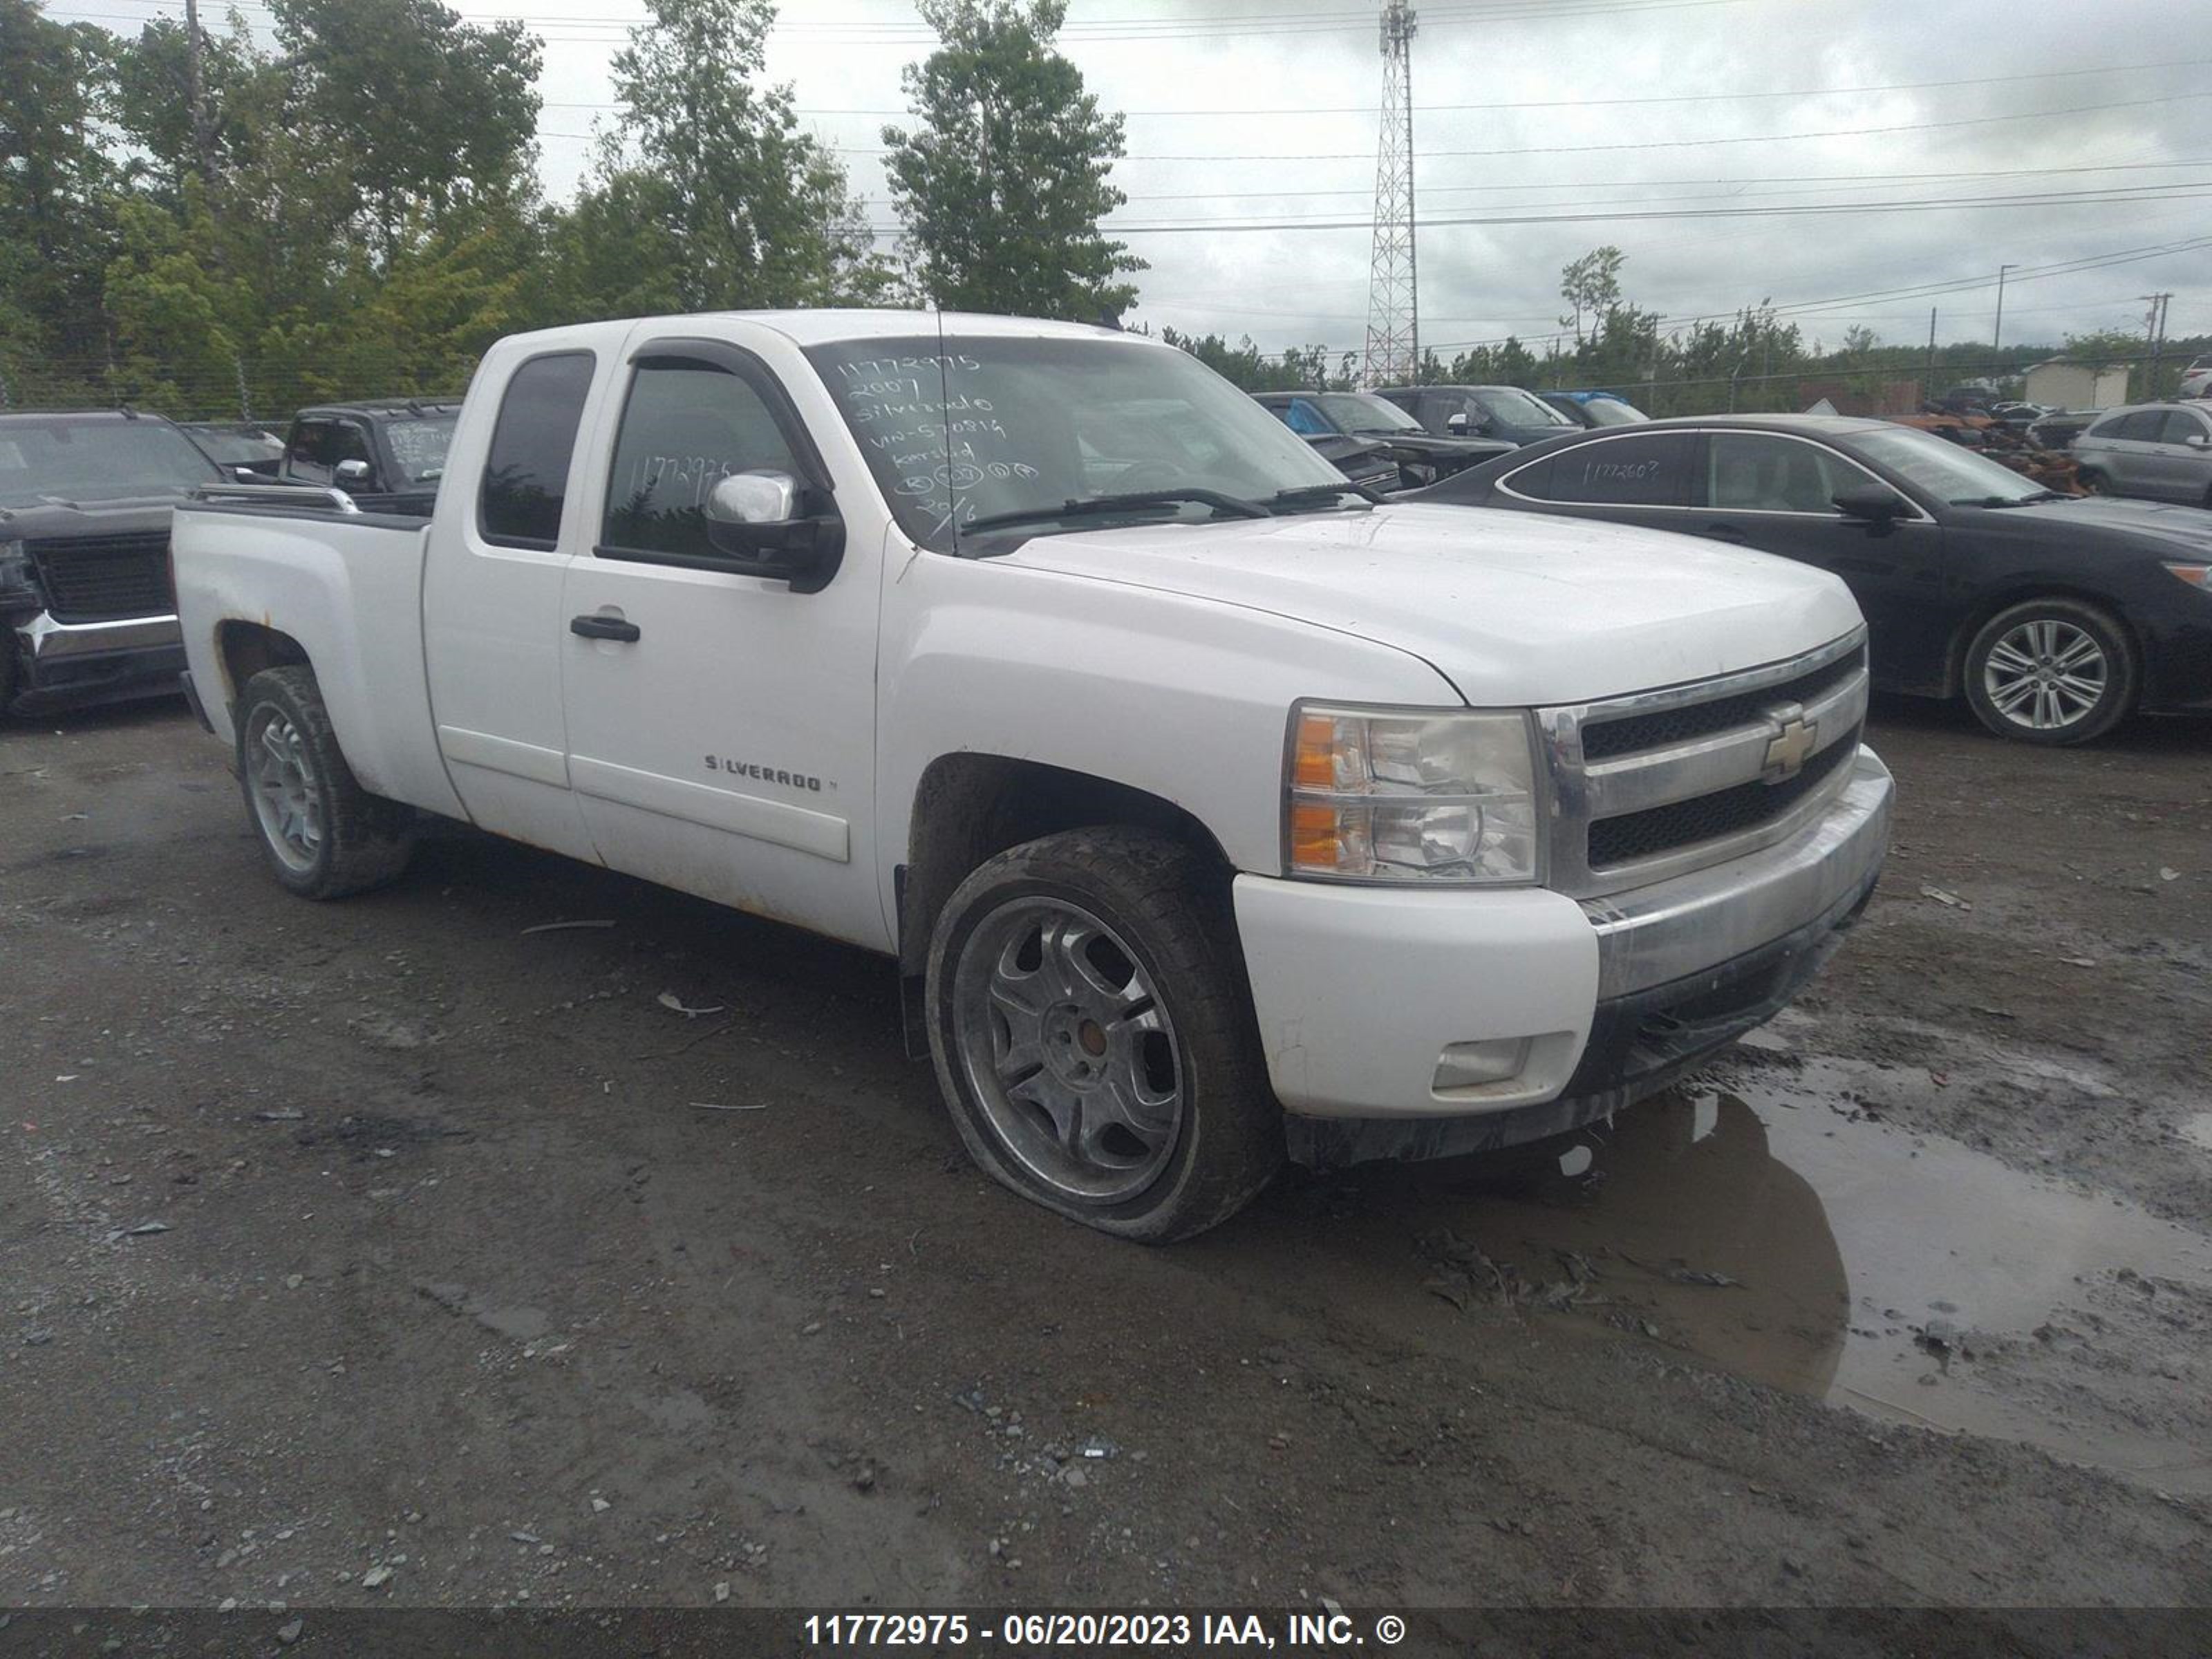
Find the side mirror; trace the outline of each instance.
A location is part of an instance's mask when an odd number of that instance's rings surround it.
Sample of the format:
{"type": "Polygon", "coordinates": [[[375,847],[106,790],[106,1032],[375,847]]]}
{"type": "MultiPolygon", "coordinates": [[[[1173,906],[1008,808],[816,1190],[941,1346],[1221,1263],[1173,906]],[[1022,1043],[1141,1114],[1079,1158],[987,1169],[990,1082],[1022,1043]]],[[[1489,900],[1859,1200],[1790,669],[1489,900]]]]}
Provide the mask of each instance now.
{"type": "Polygon", "coordinates": [[[360,486],[369,483],[372,471],[370,463],[356,458],[338,461],[334,470],[335,482],[343,486],[360,486]]]}
{"type": "Polygon", "coordinates": [[[834,510],[809,514],[800,483],[787,471],[761,469],[725,476],[712,487],[703,507],[708,542],[726,561],[722,567],[743,574],[788,582],[793,592],[811,593],[825,588],[842,561],[844,526],[834,510]]]}
{"type": "Polygon", "coordinates": [[[1832,504],[1844,518],[1886,526],[1899,519],[1908,515],[1910,509],[1905,500],[1892,490],[1869,487],[1832,497],[1832,504]]]}
{"type": "Polygon", "coordinates": [[[1464,435],[1468,433],[1469,424],[1468,414],[1463,410],[1451,414],[1446,420],[1446,431],[1454,435],[1464,435]]]}
{"type": "Polygon", "coordinates": [[[2183,441],[2188,447],[2197,449],[2212,448],[2212,437],[2202,433],[2197,433],[2187,435],[2183,441]]]}

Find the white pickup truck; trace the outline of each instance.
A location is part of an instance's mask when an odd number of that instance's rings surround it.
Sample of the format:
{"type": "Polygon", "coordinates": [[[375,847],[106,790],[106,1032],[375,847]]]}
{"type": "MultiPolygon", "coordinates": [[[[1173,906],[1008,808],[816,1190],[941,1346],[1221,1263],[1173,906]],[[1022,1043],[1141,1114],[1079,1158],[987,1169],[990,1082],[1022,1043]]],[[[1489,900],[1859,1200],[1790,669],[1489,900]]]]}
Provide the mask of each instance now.
{"type": "Polygon", "coordinates": [[[213,492],[177,511],[174,565],[194,706],[236,753],[246,804],[275,878],[304,896],[335,898],[398,875],[418,814],[439,815],[884,952],[896,960],[959,1133],[981,1164],[1013,1189],[1097,1229],[1154,1242],[1191,1235],[1236,1212],[1289,1155],[1318,1164],[1477,1151],[1553,1136],[1613,1113],[1772,1013],[1813,974],[1867,901],[1886,851],[1892,780],[1860,738],[1868,690],[1861,617],[1835,578],[1767,557],[1607,525],[1367,499],[1260,407],[1182,351],[1103,329],[983,317],[826,310],[606,322],[504,339],[477,370],[429,521],[357,513],[338,491],[213,492]]]}

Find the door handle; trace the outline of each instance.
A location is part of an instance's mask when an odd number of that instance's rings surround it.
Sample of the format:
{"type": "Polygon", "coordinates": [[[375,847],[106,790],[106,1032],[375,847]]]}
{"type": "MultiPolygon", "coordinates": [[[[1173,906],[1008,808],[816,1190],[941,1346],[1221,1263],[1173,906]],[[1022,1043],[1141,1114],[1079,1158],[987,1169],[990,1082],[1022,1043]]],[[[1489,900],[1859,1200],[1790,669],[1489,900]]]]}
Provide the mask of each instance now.
{"type": "Polygon", "coordinates": [[[1741,544],[1747,539],[1747,533],[1738,526],[1723,523],[1712,523],[1703,526],[1699,533],[1706,538],[1741,544]]]}
{"type": "Polygon", "coordinates": [[[641,631],[637,625],[623,619],[592,614],[574,617],[569,624],[569,631],[582,637],[634,643],[641,638],[641,631]]]}

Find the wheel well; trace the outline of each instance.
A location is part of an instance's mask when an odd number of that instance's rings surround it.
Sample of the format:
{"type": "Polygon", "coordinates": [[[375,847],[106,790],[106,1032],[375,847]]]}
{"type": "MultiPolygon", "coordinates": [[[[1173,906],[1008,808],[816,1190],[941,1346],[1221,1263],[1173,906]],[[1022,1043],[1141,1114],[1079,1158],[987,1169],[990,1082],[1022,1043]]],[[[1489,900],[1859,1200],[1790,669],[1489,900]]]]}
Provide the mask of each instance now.
{"type": "Polygon", "coordinates": [[[1965,657],[1976,635],[1991,618],[2016,605],[2036,599],[2063,599],[2095,611],[2112,623],[2135,653],[2138,673],[2138,693],[2147,667],[2142,640],[2127,619],[2102,595],[2059,584],[2037,584],[2011,590],[1982,602],[1960,624],[1949,641],[1943,696],[1948,697],[1964,695],[1965,657]]]}
{"type": "Polygon", "coordinates": [[[1215,837],[1193,814],[1162,797],[1105,779],[1036,762],[989,755],[962,754],[940,757],[927,769],[915,792],[908,860],[899,870],[901,974],[915,977],[925,971],[928,943],[939,915],[957,886],[976,866],[1001,851],[1044,836],[1073,829],[1116,824],[1154,830],[1194,847],[1225,872],[1231,866],[1215,837]]]}
{"type": "Polygon", "coordinates": [[[234,705],[246,685],[255,674],[272,667],[309,665],[308,654],[295,639],[270,626],[240,621],[227,621],[218,624],[216,643],[228,684],[228,701],[234,705]]]}

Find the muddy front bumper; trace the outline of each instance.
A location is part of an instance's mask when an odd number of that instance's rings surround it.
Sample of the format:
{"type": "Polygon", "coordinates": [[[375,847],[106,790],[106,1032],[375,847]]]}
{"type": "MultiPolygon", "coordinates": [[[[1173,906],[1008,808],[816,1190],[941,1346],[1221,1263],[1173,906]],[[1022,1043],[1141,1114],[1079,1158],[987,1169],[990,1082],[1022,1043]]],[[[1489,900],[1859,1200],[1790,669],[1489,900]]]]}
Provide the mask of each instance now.
{"type": "Polygon", "coordinates": [[[78,623],[62,622],[42,610],[9,619],[0,648],[14,653],[14,711],[27,714],[61,706],[78,707],[134,698],[173,694],[185,660],[179,620],[173,614],[78,623]]]}
{"type": "Polygon", "coordinates": [[[1295,1158],[1320,1165],[1455,1155],[1517,1145],[1576,1128],[1665,1087],[1690,1067],[1772,1016],[1820,969],[1869,901],[1887,854],[1893,782],[1878,757],[1863,750],[1849,782],[1824,813],[1789,840],[1729,863],[1604,899],[1577,902],[1548,891],[1443,896],[1238,878],[1237,911],[1262,1038],[1295,1158]],[[1447,1052],[1486,1054],[1501,1076],[1455,1087],[1447,1083],[1447,1052]]]}

